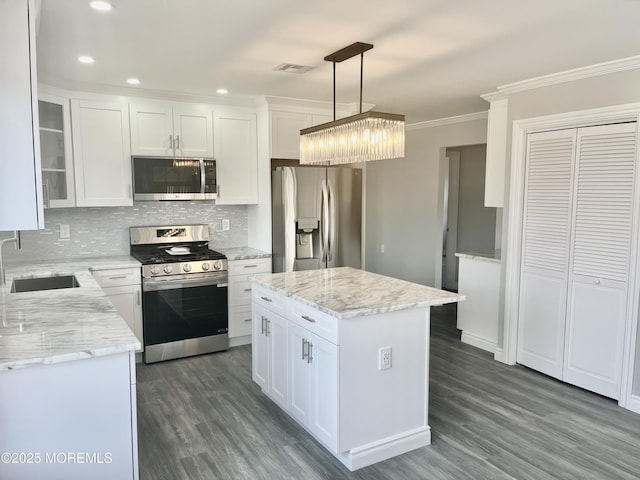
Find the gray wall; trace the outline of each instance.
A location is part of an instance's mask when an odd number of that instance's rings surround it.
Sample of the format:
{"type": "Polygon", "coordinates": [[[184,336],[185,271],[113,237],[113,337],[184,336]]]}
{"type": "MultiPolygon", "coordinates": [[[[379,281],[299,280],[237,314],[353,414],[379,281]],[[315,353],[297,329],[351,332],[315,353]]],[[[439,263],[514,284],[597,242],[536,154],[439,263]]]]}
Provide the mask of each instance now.
{"type": "Polygon", "coordinates": [[[496,209],[484,206],[486,158],[486,144],[447,149],[447,151],[456,151],[460,153],[460,163],[458,201],[457,252],[486,252],[493,251],[495,247],[496,217],[496,209]]]}
{"type": "MultiPolygon", "coordinates": [[[[630,70],[588,78],[536,89],[510,95],[508,99],[508,127],[506,152],[508,151],[505,180],[505,202],[503,228],[503,258],[508,239],[509,191],[509,184],[512,146],[511,145],[513,121],[541,116],[635,103],[640,102],[640,70],[630,70]]],[[[633,393],[640,396],[640,335],[636,339],[636,351],[633,393]]],[[[501,345],[502,339],[504,318],[501,315],[499,331],[501,345]]],[[[501,291],[505,290],[504,261],[501,283],[501,291]]],[[[639,292],[632,292],[634,296],[639,292]]]]}
{"type": "MultiPolygon", "coordinates": [[[[3,248],[4,257],[7,262],[22,260],[32,261],[75,257],[129,255],[129,233],[127,229],[131,226],[202,223],[210,225],[210,245],[214,247],[247,246],[247,206],[217,206],[210,202],[135,202],[133,207],[74,208],[45,210],[45,230],[21,232],[22,249],[15,251],[11,243],[3,248]],[[59,239],[59,224],[70,224],[71,239],[59,239]],[[221,232],[221,221],[226,218],[230,220],[230,231],[221,232]]],[[[0,239],[9,235],[0,233],[0,239]]]]}
{"type": "Polygon", "coordinates": [[[444,154],[446,147],[486,143],[487,123],[484,119],[460,123],[424,128],[407,128],[406,137],[405,158],[382,161],[370,162],[366,165],[366,201],[365,264],[367,270],[427,285],[434,286],[440,275],[439,271],[442,252],[442,209],[444,193],[441,189],[441,177],[444,166],[444,154]],[[385,244],[385,253],[380,252],[381,244],[385,244]]]}

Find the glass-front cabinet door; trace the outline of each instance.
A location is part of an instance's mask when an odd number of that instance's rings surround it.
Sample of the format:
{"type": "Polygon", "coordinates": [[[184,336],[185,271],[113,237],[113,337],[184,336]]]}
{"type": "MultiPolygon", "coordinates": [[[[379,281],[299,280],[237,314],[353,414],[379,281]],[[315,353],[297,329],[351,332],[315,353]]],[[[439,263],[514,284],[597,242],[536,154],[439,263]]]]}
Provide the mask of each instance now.
{"type": "Polygon", "coordinates": [[[71,144],[70,115],[69,103],[68,99],[47,94],[41,92],[38,103],[39,111],[42,179],[44,204],[44,208],[59,208],[75,206],[75,192],[73,176],[73,164],[71,144]]]}

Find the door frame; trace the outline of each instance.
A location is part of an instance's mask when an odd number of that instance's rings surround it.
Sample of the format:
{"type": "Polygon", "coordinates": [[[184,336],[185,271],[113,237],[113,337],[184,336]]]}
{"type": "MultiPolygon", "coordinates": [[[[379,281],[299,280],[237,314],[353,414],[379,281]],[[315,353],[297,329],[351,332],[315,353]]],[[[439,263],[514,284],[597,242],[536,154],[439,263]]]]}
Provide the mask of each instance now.
{"type": "Polygon", "coordinates": [[[460,162],[460,152],[447,149],[446,152],[444,172],[443,213],[443,235],[442,258],[442,282],[441,289],[454,287],[456,292],[458,288],[457,278],[452,285],[447,283],[448,273],[452,270],[457,270],[456,254],[457,250],[458,204],[459,190],[460,162]],[[456,201],[451,202],[452,198],[456,201]]]}
{"type": "MultiPolygon", "coordinates": [[[[526,147],[528,134],[550,130],[585,127],[601,124],[634,121],[638,122],[637,145],[637,161],[640,162],[640,103],[634,103],[530,118],[513,121],[509,202],[506,207],[507,225],[507,238],[504,250],[505,256],[505,288],[503,334],[502,348],[496,349],[495,359],[511,365],[516,364],[518,318],[520,291],[524,194],[526,147]]],[[[636,338],[638,331],[639,298],[637,281],[640,277],[640,257],[638,253],[638,232],[640,223],[640,178],[634,192],[634,208],[631,247],[631,263],[627,307],[627,315],[619,405],[640,414],[640,395],[634,396],[632,391],[636,353],[636,338]]]]}

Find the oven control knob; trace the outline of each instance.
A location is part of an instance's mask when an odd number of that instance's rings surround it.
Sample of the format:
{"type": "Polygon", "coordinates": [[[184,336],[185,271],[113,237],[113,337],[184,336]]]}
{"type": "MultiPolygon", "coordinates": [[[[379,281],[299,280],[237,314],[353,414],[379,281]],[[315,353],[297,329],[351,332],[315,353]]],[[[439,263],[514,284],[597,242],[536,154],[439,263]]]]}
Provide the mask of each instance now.
{"type": "Polygon", "coordinates": [[[192,267],[191,266],[190,264],[184,264],[183,267],[183,271],[188,273],[189,272],[190,272],[192,267]]]}
{"type": "Polygon", "coordinates": [[[206,262],[202,264],[202,270],[204,271],[208,271],[210,267],[210,265],[206,262]]]}
{"type": "Polygon", "coordinates": [[[154,266],[155,267],[151,267],[150,271],[152,275],[156,275],[160,272],[159,268],[154,266]]]}
{"type": "Polygon", "coordinates": [[[220,260],[216,260],[213,265],[215,270],[220,270],[222,267],[222,263],[220,260]]]}
{"type": "Polygon", "coordinates": [[[173,268],[169,265],[168,265],[163,268],[164,273],[168,274],[171,273],[172,269],[173,268]]]}

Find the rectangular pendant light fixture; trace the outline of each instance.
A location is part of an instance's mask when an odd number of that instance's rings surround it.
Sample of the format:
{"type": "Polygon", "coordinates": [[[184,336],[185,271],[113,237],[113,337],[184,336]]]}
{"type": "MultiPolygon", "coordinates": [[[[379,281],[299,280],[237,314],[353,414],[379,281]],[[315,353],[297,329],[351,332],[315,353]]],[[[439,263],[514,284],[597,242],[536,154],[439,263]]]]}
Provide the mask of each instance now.
{"type": "Polygon", "coordinates": [[[404,157],[405,127],[404,115],[386,113],[371,111],[362,113],[363,56],[364,52],[374,47],[370,44],[357,42],[325,57],[325,61],[331,61],[333,65],[333,83],[334,121],[301,130],[300,135],[300,165],[332,165],[353,163],[404,157]],[[336,120],[335,76],[336,64],[359,54],[361,58],[360,101],[360,113],[355,115],[336,120]]]}

